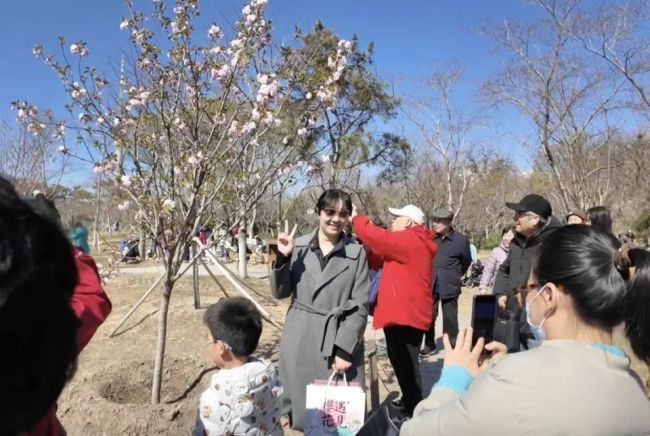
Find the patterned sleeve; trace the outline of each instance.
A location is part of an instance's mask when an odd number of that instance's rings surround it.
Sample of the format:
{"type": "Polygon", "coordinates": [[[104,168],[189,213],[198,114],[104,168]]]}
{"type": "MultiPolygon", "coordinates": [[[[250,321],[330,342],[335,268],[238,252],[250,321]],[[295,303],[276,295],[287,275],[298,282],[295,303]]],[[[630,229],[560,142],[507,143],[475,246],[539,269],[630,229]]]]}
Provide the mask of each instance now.
{"type": "Polygon", "coordinates": [[[221,435],[226,434],[229,430],[231,414],[230,409],[220,404],[219,397],[215,389],[210,388],[203,392],[200,398],[200,404],[199,415],[205,430],[205,435],[221,435]]]}

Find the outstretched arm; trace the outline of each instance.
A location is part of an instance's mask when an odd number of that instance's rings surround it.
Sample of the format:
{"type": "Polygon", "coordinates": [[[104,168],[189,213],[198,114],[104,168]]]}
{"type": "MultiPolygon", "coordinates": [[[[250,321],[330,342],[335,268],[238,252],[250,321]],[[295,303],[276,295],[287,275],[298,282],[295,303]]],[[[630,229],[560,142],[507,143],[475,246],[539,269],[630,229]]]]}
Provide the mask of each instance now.
{"type": "Polygon", "coordinates": [[[371,223],[367,216],[363,215],[357,215],[352,218],[352,225],[355,233],[363,243],[374,255],[382,257],[387,260],[394,260],[400,262],[405,262],[411,254],[409,248],[405,242],[404,232],[392,232],[384,229],[371,223]]]}

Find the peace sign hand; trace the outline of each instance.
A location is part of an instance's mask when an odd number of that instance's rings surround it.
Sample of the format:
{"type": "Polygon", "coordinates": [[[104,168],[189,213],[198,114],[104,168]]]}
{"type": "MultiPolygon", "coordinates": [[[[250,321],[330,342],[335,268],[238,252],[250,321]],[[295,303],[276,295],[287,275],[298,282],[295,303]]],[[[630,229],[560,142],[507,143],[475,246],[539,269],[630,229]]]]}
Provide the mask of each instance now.
{"type": "Polygon", "coordinates": [[[294,237],[297,230],[297,224],[294,224],[292,231],[289,234],[289,225],[288,220],[285,220],[284,232],[278,234],[277,245],[278,243],[278,251],[286,257],[290,257],[293,249],[294,241],[294,237]]]}

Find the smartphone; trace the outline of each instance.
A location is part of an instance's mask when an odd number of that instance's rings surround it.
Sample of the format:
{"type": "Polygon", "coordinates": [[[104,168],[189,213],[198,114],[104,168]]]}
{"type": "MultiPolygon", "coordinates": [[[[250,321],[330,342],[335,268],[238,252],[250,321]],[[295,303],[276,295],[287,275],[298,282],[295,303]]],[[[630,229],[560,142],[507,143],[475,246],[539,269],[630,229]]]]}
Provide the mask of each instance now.
{"type": "Polygon", "coordinates": [[[473,303],[472,319],[471,323],[473,330],[472,347],[476,344],[479,338],[483,337],[486,344],[493,341],[494,337],[494,329],[496,317],[497,303],[496,296],[492,294],[490,295],[478,295],[474,296],[473,303]]]}

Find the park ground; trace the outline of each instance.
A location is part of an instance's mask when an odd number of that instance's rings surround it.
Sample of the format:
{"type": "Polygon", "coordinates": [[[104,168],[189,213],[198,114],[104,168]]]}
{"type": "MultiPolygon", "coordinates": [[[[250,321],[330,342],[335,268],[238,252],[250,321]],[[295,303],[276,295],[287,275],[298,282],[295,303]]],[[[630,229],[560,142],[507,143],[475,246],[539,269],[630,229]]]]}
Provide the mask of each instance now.
{"type": "MultiPolygon", "coordinates": [[[[214,368],[206,356],[206,335],[202,320],[204,309],[224,295],[222,288],[233,297],[238,294],[223,276],[217,275],[219,285],[204,271],[199,277],[202,309],[194,309],[191,274],[181,279],[173,293],[169,315],[168,336],[161,404],[150,405],[151,377],[158,319],[159,292],[154,292],[117,333],[115,337],[108,337],[123,317],[160,274],[154,264],[128,266],[104,286],[113,303],[113,312],[97,332],[94,338],[80,356],[76,373],[59,399],[58,415],[70,435],[176,435],[189,434],[193,428],[197,412],[199,395],[204,390],[214,368]]],[[[275,321],[282,324],[289,302],[271,299],[267,265],[256,265],[249,268],[251,278],[246,280],[246,284],[257,292],[254,296],[269,312],[275,321]]],[[[399,389],[387,358],[381,354],[378,361],[380,401],[385,404],[399,395],[399,389]]],[[[280,336],[280,331],[266,322],[257,355],[277,362],[280,336]]],[[[424,385],[427,393],[439,375],[444,352],[421,363],[424,385]]],[[[461,328],[470,325],[471,303],[475,290],[465,289],[459,301],[459,315],[461,328]]],[[[648,375],[646,366],[633,361],[633,367],[645,381],[648,375]]],[[[382,340],[381,332],[373,331],[369,324],[365,339],[382,340]]],[[[441,333],[440,319],[436,333],[441,333]]]]}

